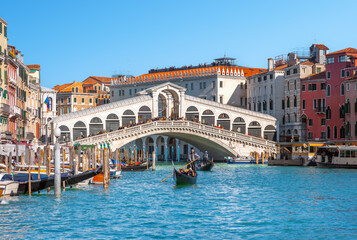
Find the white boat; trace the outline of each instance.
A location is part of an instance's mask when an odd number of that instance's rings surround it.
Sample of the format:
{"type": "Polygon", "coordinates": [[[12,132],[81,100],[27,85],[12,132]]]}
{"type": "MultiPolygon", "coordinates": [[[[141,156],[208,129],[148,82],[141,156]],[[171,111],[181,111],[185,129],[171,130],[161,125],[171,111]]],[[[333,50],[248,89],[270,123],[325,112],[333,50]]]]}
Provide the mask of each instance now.
{"type": "Polygon", "coordinates": [[[116,178],[120,178],[121,176],[121,170],[118,170],[114,168],[110,168],[110,178],[114,179],[116,178]]]}
{"type": "Polygon", "coordinates": [[[236,158],[228,157],[227,159],[227,163],[230,164],[252,164],[256,162],[255,159],[251,156],[241,156],[239,157],[234,157],[236,158]]]}
{"type": "Polygon", "coordinates": [[[331,168],[357,168],[357,146],[335,145],[329,145],[325,146],[319,147],[317,151],[315,160],[318,167],[331,168]]]}
{"type": "Polygon", "coordinates": [[[18,195],[19,182],[8,180],[10,181],[0,181],[0,190],[1,194],[0,195],[1,197],[8,196],[14,196],[18,195]]]}

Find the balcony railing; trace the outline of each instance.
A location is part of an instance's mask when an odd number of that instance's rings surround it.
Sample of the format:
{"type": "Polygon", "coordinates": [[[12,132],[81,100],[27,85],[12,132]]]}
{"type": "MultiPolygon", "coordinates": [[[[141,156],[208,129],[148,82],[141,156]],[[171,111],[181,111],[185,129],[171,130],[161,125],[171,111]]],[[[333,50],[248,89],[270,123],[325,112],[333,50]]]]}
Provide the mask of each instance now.
{"type": "Polygon", "coordinates": [[[315,111],[319,114],[325,114],[326,112],[326,107],[322,106],[324,107],[319,106],[315,108],[315,111]]]}
{"type": "Polygon", "coordinates": [[[0,114],[3,116],[9,116],[10,114],[10,106],[8,104],[2,103],[1,105],[0,114]]]}

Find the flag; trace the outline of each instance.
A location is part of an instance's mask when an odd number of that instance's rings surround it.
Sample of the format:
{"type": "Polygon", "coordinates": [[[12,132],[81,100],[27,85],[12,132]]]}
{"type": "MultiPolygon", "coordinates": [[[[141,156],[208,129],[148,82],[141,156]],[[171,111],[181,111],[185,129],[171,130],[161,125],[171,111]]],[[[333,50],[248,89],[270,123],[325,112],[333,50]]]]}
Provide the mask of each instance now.
{"type": "Polygon", "coordinates": [[[47,95],[47,97],[44,102],[45,105],[46,103],[47,111],[48,113],[50,109],[49,97],[47,95]]]}

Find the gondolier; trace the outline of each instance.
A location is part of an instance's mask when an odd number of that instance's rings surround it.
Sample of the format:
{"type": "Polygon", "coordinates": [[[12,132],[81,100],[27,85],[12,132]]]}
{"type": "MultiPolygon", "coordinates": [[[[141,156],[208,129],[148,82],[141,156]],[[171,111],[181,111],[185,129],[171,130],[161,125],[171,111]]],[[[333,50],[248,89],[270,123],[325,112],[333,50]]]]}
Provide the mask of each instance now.
{"type": "MultiPolygon", "coordinates": [[[[189,155],[188,162],[191,162],[199,159],[200,157],[194,150],[194,148],[191,148],[191,153],[189,155]]],[[[196,165],[194,162],[192,163],[188,166],[186,167],[189,168],[193,168],[191,169],[195,170],[195,165],[196,165]]]]}
{"type": "Polygon", "coordinates": [[[206,150],[203,156],[203,164],[206,165],[208,161],[208,153],[206,150]]]}

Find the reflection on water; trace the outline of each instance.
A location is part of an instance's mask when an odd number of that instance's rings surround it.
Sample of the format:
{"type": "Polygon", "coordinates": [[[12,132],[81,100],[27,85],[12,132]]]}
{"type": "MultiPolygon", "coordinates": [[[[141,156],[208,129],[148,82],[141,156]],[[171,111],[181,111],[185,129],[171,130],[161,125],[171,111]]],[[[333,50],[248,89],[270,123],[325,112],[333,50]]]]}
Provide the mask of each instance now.
{"type": "Polygon", "coordinates": [[[295,167],[275,167],[248,165],[233,165],[219,164],[210,172],[200,172],[197,184],[192,186],[176,187],[172,178],[162,183],[159,182],[172,173],[172,166],[158,166],[156,172],[123,172],[121,179],[112,180],[109,190],[105,192],[102,186],[90,186],[78,189],[66,189],[61,198],[53,197],[53,192],[36,194],[31,197],[25,196],[5,199],[6,204],[0,204],[0,219],[1,239],[42,238],[131,238],[146,239],[151,238],[170,239],[174,238],[231,239],[261,238],[268,239],[305,238],[352,238],[356,237],[357,213],[357,192],[354,185],[357,181],[357,170],[337,170],[295,167]]]}

